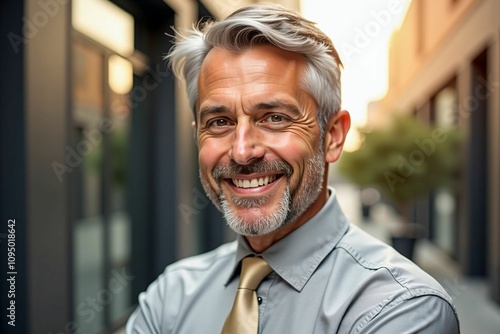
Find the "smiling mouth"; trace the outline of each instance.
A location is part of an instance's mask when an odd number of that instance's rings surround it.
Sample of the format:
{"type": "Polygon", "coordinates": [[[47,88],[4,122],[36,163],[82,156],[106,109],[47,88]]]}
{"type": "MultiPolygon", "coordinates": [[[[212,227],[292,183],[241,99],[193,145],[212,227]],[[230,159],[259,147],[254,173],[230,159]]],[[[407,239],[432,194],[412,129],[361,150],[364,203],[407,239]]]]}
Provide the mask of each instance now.
{"type": "Polygon", "coordinates": [[[272,183],[276,181],[277,179],[281,178],[282,174],[280,175],[274,175],[263,177],[251,179],[243,179],[245,180],[232,178],[228,179],[227,180],[235,186],[239,188],[244,188],[244,189],[261,187],[272,183]]]}

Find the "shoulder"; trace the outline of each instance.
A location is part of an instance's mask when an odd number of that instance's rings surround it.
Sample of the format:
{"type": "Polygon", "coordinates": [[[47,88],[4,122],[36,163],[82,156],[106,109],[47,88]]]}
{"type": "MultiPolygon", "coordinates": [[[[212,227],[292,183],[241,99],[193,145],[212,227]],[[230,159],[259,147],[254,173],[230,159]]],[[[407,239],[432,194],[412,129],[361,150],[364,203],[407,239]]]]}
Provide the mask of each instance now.
{"type": "Polygon", "coordinates": [[[127,333],[158,333],[163,332],[174,322],[169,317],[175,318],[178,314],[180,305],[184,303],[189,304],[189,298],[196,298],[196,292],[208,284],[224,287],[224,279],[229,278],[229,271],[236,252],[236,241],[221,246],[207,253],[187,258],[167,266],[163,273],[143,292],[139,296],[139,304],[127,323],[127,333]]]}
{"type": "Polygon", "coordinates": [[[232,259],[236,252],[237,242],[232,242],[220,246],[217,248],[209,252],[180,260],[166,267],[164,275],[174,274],[177,272],[201,272],[211,270],[216,265],[220,263],[226,264],[226,261],[232,259]]]}
{"type": "Polygon", "coordinates": [[[149,290],[156,285],[160,291],[157,291],[163,296],[168,289],[170,298],[175,293],[182,293],[182,289],[189,287],[191,289],[198,285],[204,285],[205,279],[209,279],[215,275],[222,276],[224,272],[228,273],[225,279],[230,275],[228,270],[232,267],[230,264],[234,259],[237,245],[235,241],[223,245],[209,252],[180,260],[166,267],[164,271],[151,285],[148,289],[149,290]]]}
{"type": "Polygon", "coordinates": [[[370,273],[374,273],[380,270],[385,271],[392,279],[395,284],[418,293],[420,288],[432,291],[443,298],[451,300],[447,293],[437,281],[413,262],[406,258],[396,251],[390,246],[363,231],[355,225],[351,225],[347,233],[337,246],[337,248],[341,249],[355,262],[357,267],[361,270],[370,273]]]}
{"type": "MultiPolygon", "coordinates": [[[[411,319],[416,327],[424,325],[434,329],[443,327],[458,328],[457,315],[450,296],[438,282],[414,263],[397,252],[390,246],[369,235],[352,224],[349,230],[336,247],[338,262],[342,264],[342,269],[350,279],[352,291],[357,297],[351,301],[351,312],[347,316],[348,323],[356,328],[356,332],[371,332],[367,330],[373,327],[404,331],[409,325],[406,320],[411,319]]],[[[441,331],[445,333],[456,333],[458,331],[441,331]]]]}

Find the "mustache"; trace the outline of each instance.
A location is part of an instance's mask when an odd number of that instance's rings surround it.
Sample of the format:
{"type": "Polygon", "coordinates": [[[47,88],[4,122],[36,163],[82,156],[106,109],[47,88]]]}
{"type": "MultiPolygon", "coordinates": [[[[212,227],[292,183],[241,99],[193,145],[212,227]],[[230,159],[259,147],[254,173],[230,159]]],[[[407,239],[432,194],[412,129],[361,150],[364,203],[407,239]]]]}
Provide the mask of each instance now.
{"type": "Polygon", "coordinates": [[[260,160],[250,164],[246,165],[242,165],[235,163],[237,162],[231,161],[225,165],[218,165],[212,170],[212,175],[215,180],[220,181],[223,179],[228,178],[236,174],[268,173],[277,173],[284,174],[287,176],[291,176],[293,172],[293,169],[291,165],[284,161],[280,160],[272,161],[260,160]]]}

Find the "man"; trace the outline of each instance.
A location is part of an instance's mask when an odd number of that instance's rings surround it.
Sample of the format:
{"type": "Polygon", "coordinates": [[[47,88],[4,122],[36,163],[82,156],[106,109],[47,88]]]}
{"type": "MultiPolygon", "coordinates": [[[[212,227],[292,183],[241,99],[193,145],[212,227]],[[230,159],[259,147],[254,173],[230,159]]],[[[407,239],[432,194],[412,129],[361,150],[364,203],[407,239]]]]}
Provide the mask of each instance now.
{"type": "Polygon", "coordinates": [[[211,24],[179,40],[169,57],[175,72],[186,80],[188,94],[195,118],[194,126],[199,150],[200,177],[204,188],[213,203],[222,211],[229,226],[239,235],[236,241],[222,246],[211,252],[180,261],[170,266],[139,298],[139,305],[127,324],[128,333],[387,333],[459,333],[458,321],[449,296],[436,281],[391,248],[366,234],[347,221],[336,200],[334,189],[327,187],[328,164],[339,158],[350,123],[349,113],[340,109],[340,60],[331,40],[309,21],[281,7],[255,5],[238,10],[223,21],[211,24]]]}

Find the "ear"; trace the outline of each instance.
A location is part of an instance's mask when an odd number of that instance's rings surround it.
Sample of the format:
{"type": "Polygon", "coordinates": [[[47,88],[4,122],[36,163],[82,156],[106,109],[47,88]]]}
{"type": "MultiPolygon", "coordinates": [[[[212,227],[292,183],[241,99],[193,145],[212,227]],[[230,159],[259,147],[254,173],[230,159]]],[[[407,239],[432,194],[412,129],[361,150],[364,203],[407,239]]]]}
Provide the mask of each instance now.
{"type": "Polygon", "coordinates": [[[345,140],[351,124],[350,116],[348,112],[344,110],[340,110],[334,115],[330,119],[325,130],[325,139],[324,143],[325,147],[325,162],[332,163],[337,161],[341,154],[345,140]]]}
{"type": "Polygon", "coordinates": [[[197,125],[195,121],[193,121],[192,120],[191,125],[193,132],[193,139],[196,146],[198,145],[197,136],[197,125]]]}

